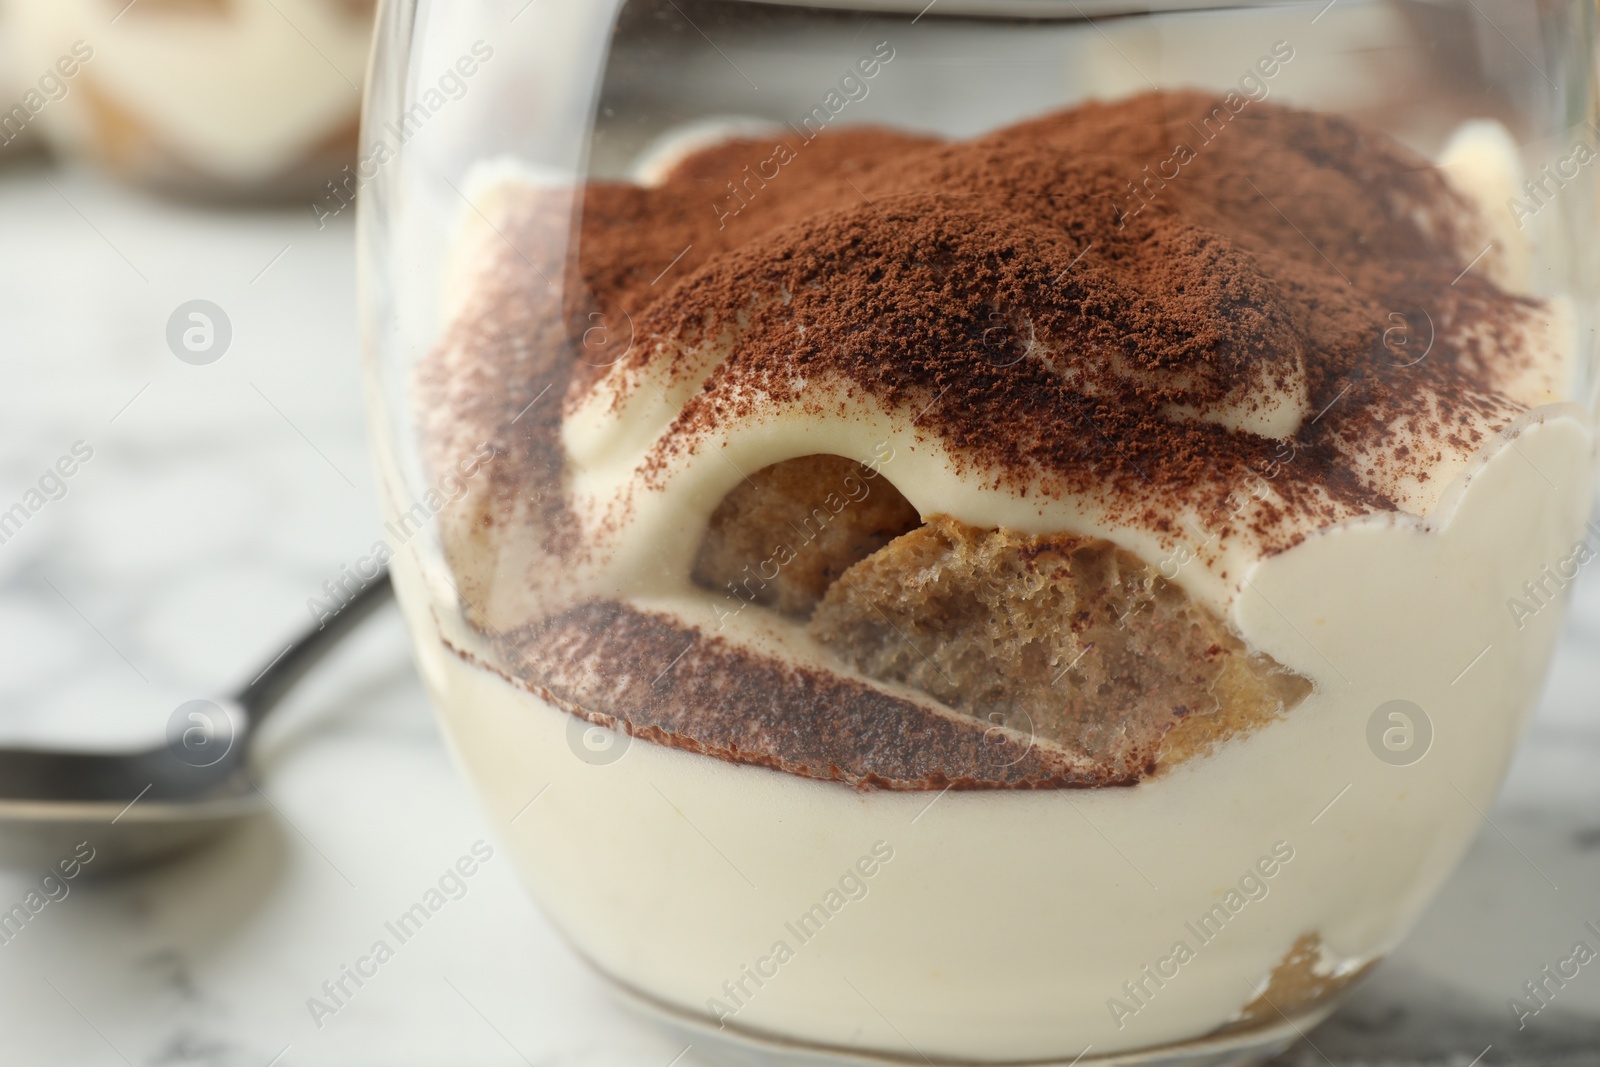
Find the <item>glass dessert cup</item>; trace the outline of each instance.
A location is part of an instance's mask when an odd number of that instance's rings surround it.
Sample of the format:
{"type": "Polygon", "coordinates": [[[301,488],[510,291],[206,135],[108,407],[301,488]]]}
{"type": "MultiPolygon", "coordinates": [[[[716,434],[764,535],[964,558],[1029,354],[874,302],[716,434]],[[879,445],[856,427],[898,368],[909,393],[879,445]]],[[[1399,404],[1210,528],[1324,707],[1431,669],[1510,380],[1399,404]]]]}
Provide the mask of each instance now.
{"type": "Polygon", "coordinates": [[[1573,575],[1592,555],[1594,252],[1593,110],[1591,6],[1428,2],[1199,5],[657,2],[437,5],[412,1],[382,11],[359,172],[373,174],[360,219],[370,409],[390,515],[385,543],[424,674],[452,742],[536,901],[573,946],[632,1001],[709,1055],[735,1060],[1225,1063],[1263,1058],[1315,1023],[1404,936],[1477,832],[1544,677],[1573,575]],[[404,120],[448,74],[467,88],[421,124],[404,120]]]}

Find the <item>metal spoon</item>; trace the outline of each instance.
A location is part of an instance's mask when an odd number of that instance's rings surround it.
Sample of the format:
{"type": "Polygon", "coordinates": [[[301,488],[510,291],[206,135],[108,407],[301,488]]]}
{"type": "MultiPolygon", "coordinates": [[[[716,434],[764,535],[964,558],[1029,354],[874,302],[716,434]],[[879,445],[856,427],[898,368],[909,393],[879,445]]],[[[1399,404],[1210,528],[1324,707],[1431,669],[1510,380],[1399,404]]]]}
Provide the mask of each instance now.
{"type": "Polygon", "coordinates": [[[297,682],[364,619],[393,596],[392,583],[385,570],[317,627],[307,631],[233,696],[219,700],[190,702],[175,713],[167,744],[139,751],[107,753],[0,747],[0,865],[43,869],[74,857],[83,842],[93,850],[88,870],[97,874],[161,858],[208,839],[263,809],[268,802],[248,776],[248,752],[257,728],[297,682]]]}

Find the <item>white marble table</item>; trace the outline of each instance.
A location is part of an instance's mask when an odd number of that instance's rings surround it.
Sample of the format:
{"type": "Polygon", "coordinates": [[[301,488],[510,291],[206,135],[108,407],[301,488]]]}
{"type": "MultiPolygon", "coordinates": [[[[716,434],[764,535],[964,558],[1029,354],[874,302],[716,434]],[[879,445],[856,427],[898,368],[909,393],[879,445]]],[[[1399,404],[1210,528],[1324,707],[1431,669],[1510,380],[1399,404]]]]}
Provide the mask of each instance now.
{"type": "MultiPolygon", "coordinates": [[[[155,201],[83,173],[32,166],[0,172],[0,511],[81,440],[94,455],[0,550],[0,740],[143,742],[159,737],[174,706],[245,677],[308,619],[305,601],[373,542],[379,525],[359,403],[351,230],[346,218],[319,232],[308,209],[226,212],[155,201]],[[192,367],[173,357],[163,335],[171,310],[196,297],[221,305],[234,325],[230,349],[215,364],[192,367]]],[[[332,1017],[315,1022],[305,1004],[475,841],[495,839],[443,749],[392,614],[360,636],[288,706],[269,732],[264,786],[277,811],[215,848],[127,881],[77,880],[0,951],[0,1067],[139,1065],[406,1067],[596,1063],[664,1067],[682,1050],[617,1010],[526,901],[502,856],[489,860],[453,902],[332,1017]]],[[[1328,1063],[1600,1064],[1600,968],[1589,967],[1520,1035],[1505,1002],[1600,914],[1600,578],[1586,572],[1556,670],[1528,743],[1468,862],[1412,941],[1336,1018],[1286,1057],[1298,1066],[1328,1063]]],[[[27,894],[28,877],[2,874],[0,908],[27,894]]]]}

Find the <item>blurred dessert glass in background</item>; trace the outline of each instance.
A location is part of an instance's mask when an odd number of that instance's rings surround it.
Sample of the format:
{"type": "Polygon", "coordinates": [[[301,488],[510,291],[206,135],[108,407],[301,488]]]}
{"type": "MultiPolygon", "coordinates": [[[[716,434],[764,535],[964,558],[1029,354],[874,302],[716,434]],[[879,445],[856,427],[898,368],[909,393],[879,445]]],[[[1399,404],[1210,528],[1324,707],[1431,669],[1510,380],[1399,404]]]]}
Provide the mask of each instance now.
{"type": "Polygon", "coordinates": [[[313,194],[353,158],[372,15],[370,0],[48,0],[4,0],[0,5],[0,56],[4,59],[1,155],[38,139],[67,157],[91,161],[120,178],[172,192],[209,197],[287,197],[313,194]]]}

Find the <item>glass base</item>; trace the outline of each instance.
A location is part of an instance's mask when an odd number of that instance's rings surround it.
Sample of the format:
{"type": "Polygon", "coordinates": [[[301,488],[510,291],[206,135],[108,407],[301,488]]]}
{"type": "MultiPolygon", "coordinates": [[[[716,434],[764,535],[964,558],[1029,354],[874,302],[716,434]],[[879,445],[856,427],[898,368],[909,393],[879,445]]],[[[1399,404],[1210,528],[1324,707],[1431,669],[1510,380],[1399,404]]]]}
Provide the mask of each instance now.
{"type": "Polygon", "coordinates": [[[921,1067],[970,1064],[985,1067],[1242,1067],[1263,1062],[1287,1049],[1308,1030],[1323,1021],[1337,1005],[1329,1001],[1296,1018],[1235,1033],[1214,1035],[1179,1043],[1100,1056],[1088,1055],[1092,1048],[1075,1057],[1019,1061],[973,1061],[915,1055],[904,1057],[881,1052],[811,1044],[725,1025],[718,1027],[701,1017],[662,1003],[600,971],[612,993],[629,1009],[693,1048],[693,1057],[710,1067],[921,1067]]]}

